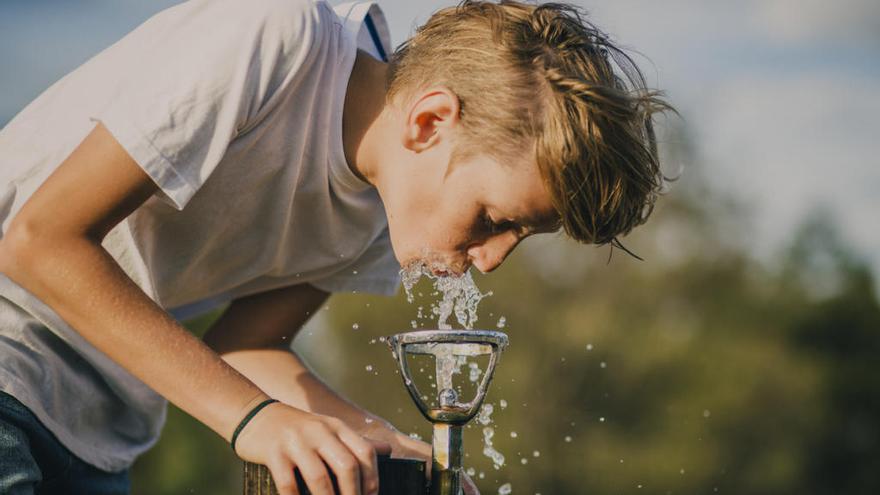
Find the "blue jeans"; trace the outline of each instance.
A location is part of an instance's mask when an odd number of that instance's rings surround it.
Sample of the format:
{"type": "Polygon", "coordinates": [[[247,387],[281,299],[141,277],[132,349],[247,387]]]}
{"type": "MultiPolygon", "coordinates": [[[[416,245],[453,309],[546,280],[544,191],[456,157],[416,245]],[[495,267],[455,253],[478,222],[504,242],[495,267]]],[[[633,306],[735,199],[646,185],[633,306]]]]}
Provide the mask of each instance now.
{"type": "Polygon", "coordinates": [[[128,494],[130,489],[128,470],[116,473],[105,472],[79,459],[58,441],[51,432],[42,425],[29,409],[11,395],[0,392],[0,495],[62,494],[67,495],[119,495],[128,494]]]}

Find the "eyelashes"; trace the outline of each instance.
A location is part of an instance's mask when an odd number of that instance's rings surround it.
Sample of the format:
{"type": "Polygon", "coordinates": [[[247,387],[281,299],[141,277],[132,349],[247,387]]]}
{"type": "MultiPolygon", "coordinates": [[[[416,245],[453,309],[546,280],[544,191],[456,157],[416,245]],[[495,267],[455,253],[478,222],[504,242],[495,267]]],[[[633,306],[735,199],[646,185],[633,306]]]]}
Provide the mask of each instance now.
{"type": "Polygon", "coordinates": [[[516,225],[510,221],[496,222],[486,213],[482,214],[483,231],[492,235],[507,231],[516,229],[516,225]]]}

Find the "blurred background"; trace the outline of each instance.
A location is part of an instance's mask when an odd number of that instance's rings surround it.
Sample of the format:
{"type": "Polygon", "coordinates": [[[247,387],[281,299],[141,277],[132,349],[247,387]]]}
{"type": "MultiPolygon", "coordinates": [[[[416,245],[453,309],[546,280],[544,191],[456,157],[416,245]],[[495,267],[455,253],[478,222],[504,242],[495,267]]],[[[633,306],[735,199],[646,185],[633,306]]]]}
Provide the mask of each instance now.
{"type": "MultiPolygon", "coordinates": [[[[880,164],[875,153],[880,124],[880,4],[874,0],[757,0],[704,2],[696,0],[579,0],[594,22],[633,52],[653,87],[663,90],[684,118],[658,118],[666,173],[682,176],[660,201],[650,221],[623,240],[625,245],[646,260],[638,261],[620,251],[576,245],[552,234],[527,240],[500,269],[488,276],[474,275],[480,289],[494,293],[482,302],[478,327],[495,328],[502,315],[512,343],[501,362],[488,400],[495,405],[495,447],[507,458],[499,470],[483,454],[479,428],[466,431],[467,462],[484,494],[493,494],[505,483],[521,494],[784,494],[880,494],[880,306],[877,295],[880,260],[880,164]]],[[[166,0],[1,0],[0,15],[0,126],[45,88],[158,11],[177,2],[166,0]]],[[[396,299],[338,294],[299,335],[294,346],[327,382],[405,431],[429,439],[430,430],[408,398],[381,336],[408,329],[417,312],[400,293],[396,299]]],[[[160,443],[134,465],[134,494],[240,493],[240,464],[222,439],[173,407],[160,443]]],[[[381,1],[396,45],[445,2],[381,1]]],[[[188,323],[193,332],[202,333],[216,313],[188,323]]]]}

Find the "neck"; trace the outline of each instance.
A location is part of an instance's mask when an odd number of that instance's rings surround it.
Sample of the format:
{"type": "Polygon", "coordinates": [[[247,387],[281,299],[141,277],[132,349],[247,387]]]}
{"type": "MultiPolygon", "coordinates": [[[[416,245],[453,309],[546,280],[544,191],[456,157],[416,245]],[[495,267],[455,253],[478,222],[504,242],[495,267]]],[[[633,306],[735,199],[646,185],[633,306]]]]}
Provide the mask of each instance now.
{"type": "Polygon", "coordinates": [[[350,169],[363,180],[375,185],[378,169],[377,151],[373,143],[382,123],[385,105],[387,64],[376,60],[359,49],[347,88],[343,113],[343,144],[345,157],[350,169]]]}

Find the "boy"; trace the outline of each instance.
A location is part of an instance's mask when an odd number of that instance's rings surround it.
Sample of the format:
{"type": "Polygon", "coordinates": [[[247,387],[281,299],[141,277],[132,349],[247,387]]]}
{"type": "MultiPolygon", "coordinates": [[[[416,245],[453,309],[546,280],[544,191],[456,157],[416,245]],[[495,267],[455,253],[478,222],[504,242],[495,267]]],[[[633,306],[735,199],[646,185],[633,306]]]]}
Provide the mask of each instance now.
{"type": "Polygon", "coordinates": [[[370,3],[332,7],[303,0],[192,0],[162,12],[48,89],[0,132],[0,439],[0,493],[127,493],[127,467],[157,440],[168,399],[228,440],[240,458],[267,465],[282,495],[296,493],[292,468],[299,468],[313,494],[331,493],[328,469],[338,477],[342,494],[377,493],[376,450],[427,458],[431,449],[335,394],[310,373],[288,347],[299,328],[332,292],[354,290],[393,294],[400,265],[425,264],[437,274],[458,275],[473,266],[484,272],[493,271],[525,236],[561,229],[584,243],[608,244],[646,220],[662,182],[651,121],[653,112],[671,108],[646,87],[634,63],[568,5],[470,2],[437,13],[391,56],[382,12],[370,3]],[[202,342],[185,331],[175,319],[232,301],[202,342]]]}

